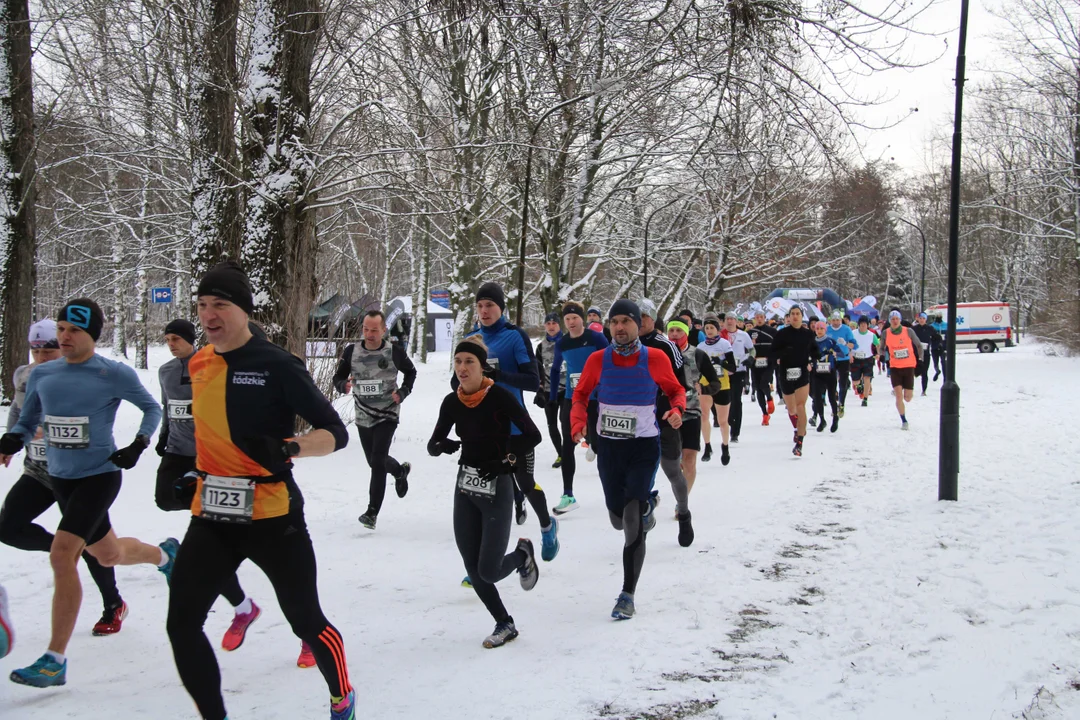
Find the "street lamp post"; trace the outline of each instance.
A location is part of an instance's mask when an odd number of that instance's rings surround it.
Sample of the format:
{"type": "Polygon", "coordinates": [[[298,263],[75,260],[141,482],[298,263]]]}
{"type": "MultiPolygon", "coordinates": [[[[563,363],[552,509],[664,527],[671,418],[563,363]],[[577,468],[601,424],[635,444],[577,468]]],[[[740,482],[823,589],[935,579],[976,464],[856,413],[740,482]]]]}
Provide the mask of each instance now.
{"type": "Polygon", "coordinates": [[[919,225],[909,220],[896,211],[890,211],[886,214],[889,218],[903,223],[912,227],[918,231],[922,240],[922,258],[920,288],[920,303],[919,312],[924,311],[926,307],[925,296],[926,261],[927,243],[925,234],[919,225]]]}
{"type": "Polygon", "coordinates": [[[939,442],[939,500],[957,501],[958,497],[959,453],[959,388],[955,380],[956,331],[958,284],[958,249],[960,197],[963,88],[965,80],[966,44],[969,0],[962,0],[955,82],[956,83],[952,156],[949,231],[948,274],[948,322],[946,340],[945,380],[941,392],[939,442]]]}

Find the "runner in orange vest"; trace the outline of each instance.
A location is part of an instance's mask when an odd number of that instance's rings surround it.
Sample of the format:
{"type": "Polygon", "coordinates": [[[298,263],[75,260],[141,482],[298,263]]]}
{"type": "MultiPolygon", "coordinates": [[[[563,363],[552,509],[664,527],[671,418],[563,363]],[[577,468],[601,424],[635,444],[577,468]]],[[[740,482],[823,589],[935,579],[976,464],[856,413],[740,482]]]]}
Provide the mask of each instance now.
{"type": "Polygon", "coordinates": [[[881,343],[888,358],[891,380],[897,408],[901,418],[903,431],[909,429],[906,413],[906,402],[912,401],[916,368],[921,361],[924,351],[922,343],[912,329],[901,325],[902,317],[899,311],[893,310],[889,315],[889,327],[882,332],[881,343]]]}

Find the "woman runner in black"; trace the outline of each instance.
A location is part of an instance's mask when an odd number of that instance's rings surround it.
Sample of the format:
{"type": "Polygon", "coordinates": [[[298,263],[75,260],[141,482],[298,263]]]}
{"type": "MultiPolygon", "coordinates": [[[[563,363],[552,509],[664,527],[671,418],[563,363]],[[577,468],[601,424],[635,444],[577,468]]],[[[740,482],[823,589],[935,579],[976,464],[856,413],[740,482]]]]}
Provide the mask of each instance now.
{"type": "Polygon", "coordinates": [[[795,429],[793,455],[802,456],[802,447],[807,425],[806,404],[810,389],[809,371],[812,358],[817,353],[817,345],[814,332],[803,324],[803,314],[801,308],[794,306],[789,311],[789,324],[777,332],[772,347],[772,353],[776,360],[780,374],[781,390],[790,419],[795,429]]]}
{"type": "Polygon", "coordinates": [[[453,515],[455,539],[473,588],[496,622],[495,631],[482,642],[485,648],[499,647],[519,636],[513,620],[506,610],[494,584],[517,570],[524,590],[534,589],[538,576],[532,541],[520,539],[514,552],[505,555],[513,520],[514,498],[513,464],[517,458],[508,453],[512,422],[520,429],[529,450],[540,444],[542,437],[525,408],[508,392],[483,375],[487,360],[487,347],[478,336],[469,336],[455,348],[454,367],[459,387],[443,399],[438,420],[428,445],[429,455],[453,454],[461,449],[453,515]],[[455,427],[460,441],[448,439],[449,431],[455,427]]]}

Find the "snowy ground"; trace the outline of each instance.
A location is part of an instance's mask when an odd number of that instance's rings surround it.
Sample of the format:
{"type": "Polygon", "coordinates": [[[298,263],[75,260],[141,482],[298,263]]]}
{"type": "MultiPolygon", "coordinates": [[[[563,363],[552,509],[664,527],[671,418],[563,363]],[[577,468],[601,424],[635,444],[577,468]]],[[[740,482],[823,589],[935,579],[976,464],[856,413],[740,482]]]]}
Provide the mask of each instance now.
{"type": "MultiPolygon", "coordinates": [[[[563,520],[560,557],[543,565],[536,591],[524,594],[513,576],[500,586],[522,636],[504,649],[484,650],[480,643],[494,625],[474,595],[458,586],[463,572],[450,529],[453,459],[430,459],[423,450],[446,386],[448,361],[441,355],[420,371],[416,392],[406,403],[393,454],[414,464],[410,495],[401,501],[391,491],[374,534],[355,522],[366,503],[367,472],[358,441],[331,458],[301,461],[297,471],[319,560],[324,609],[345,636],[351,671],[367,718],[578,718],[977,719],[1080,717],[1080,587],[1074,430],[1079,424],[1080,364],[1027,346],[987,356],[965,350],[958,365],[962,390],[962,471],[959,504],[936,502],[938,385],[909,408],[912,432],[902,433],[883,381],[869,409],[852,400],[837,435],[810,433],[802,460],[790,456],[790,427],[781,411],[767,429],[752,405],[731,465],[705,464],[691,498],[698,540],[688,550],[677,546],[670,491],[661,480],[660,526],[651,534],[634,620],[615,624],[608,615],[621,584],[621,535],[608,527],[595,467],[580,460],[578,495],[583,507],[563,520]]],[[[132,611],[120,636],[94,639],[89,632],[100,611],[99,598],[84,570],[86,600],[69,653],[68,685],[41,691],[0,681],[0,717],[98,720],[198,717],[177,678],[164,629],[166,585],[156,570],[139,567],[118,569],[119,586],[132,611]]],[[[318,672],[294,667],[298,648],[260,572],[245,564],[240,581],[265,611],[239,652],[219,654],[231,718],[325,718],[326,690],[318,672]]],[[[47,645],[51,577],[47,557],[2,547],[0,578],[10,592],[18,635],[15,652],[0,664],[1,671],[32,662],[47,645]]],[[[128,476],[112,517],[120,532],[153,541],[184,533],[185,516],[158,512],[152,500],[156,457],[150,452],[128,476]]],[[[539,478],[553,505],[562,487],[547,440],[538,455],[539,478]]],[[[215,643],[227,627],[232,609],[221,599],[206,626],[215,643]]],[[[125,444],[137,426],[131,406],[124,406],[116,434],[125,444]]],[[[514,533],[540,538],[533,516],[514,533]]],[[[17,477],[0,470],[0,492],[17,477]]],[[[156,394],[156,372],[142,377],[156,394]]],[[[53,528],[58,520],[53,510],[42,521],[53,528]]]]}

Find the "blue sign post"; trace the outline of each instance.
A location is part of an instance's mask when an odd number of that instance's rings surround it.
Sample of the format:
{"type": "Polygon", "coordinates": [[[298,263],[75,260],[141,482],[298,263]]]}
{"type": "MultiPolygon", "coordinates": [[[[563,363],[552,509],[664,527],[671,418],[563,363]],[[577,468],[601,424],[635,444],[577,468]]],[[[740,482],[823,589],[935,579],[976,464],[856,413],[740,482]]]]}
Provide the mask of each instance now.
{"type": "Polygon", "coordinates": [[[152,302],[155,304],[163,304],[172,303],[173,299],[173,289],[166,287],[159,287],[151,289],[152,302]]]}

